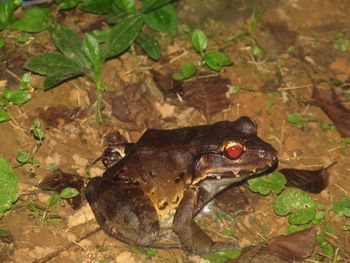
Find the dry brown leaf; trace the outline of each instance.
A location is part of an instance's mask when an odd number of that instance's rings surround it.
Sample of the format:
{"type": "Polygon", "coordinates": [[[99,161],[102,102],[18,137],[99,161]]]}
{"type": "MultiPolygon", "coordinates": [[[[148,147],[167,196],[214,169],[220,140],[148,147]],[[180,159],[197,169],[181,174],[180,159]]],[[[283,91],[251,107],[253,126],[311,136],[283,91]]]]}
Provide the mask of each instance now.
{"type": "Polygon", "coordinates": [[[318,231],[314,228],[310,228],[310,229],[297,232],[289,235],[279,236],[265,243],[258,244],[257,246],[249,247],[244,249],[241,255],[238,259],[234,259],[229,261],[231,263],[272,263],[270,262],[279,263],[292,263],[300,262],[311,256],[315,246],[315,238],[318,231]]]}
{"type": "Polygon", "coordinates": [[[311,170],[289,169],[282,169],[278,171],[285,176],[287,180],[287,185],[290,186],[296,187],[308,192],[317,194],[324,190],[328,185],[330,173],[329,174],[329,169],[338,162],[334,162],[328,166],[328,167],[316,170],[311,170]]]}
{"type": "Polygon", "coordinates": [[[331,92],[321,89],[314,87],[312,97],[315,101],[315,104],[319,106],[333,122],[341,136],[344,137],[350,137],[350,110],[345,107],[340,101],[338,96],[332,88],[331,92]]]}

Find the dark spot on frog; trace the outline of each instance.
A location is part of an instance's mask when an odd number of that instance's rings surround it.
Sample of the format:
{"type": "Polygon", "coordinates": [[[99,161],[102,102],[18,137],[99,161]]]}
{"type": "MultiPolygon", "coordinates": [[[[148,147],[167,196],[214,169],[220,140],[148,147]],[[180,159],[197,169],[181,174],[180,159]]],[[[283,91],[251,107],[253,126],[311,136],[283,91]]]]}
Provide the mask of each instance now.
{"type": "Polygon", "coordinates": [[[158,205],[158,207],[160,210],[164,210],[168,205],[168,202],[167,202],[163,200],[161,200],[158,205]]]}
{"type": "Polygon", "coordinates": [[[185,177],[185,173],[183,172],[182,171],[174,181],[176,183],[178,183],[185,177]]]}

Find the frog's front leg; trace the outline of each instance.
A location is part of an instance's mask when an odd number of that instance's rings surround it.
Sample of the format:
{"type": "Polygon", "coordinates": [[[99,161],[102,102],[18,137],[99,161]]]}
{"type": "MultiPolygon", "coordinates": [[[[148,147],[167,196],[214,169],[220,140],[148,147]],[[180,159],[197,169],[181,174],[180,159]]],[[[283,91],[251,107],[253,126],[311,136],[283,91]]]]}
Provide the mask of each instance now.
{"type": "Polygon", "coordinates": [[[198,208],[199,202],[198,194],[199,192],[198,188],[194,188],[189,187],[185,192],[183,198],[180,203],[174,217],[173,224],[173,229],[179,238],[181,243],[183,247],[192,252],[197,254],[202,255],[213,253],[217,251],[237,248],[239,247],[237,243],[214,242],[198,225],[193,219],[194,216],[198,208]]]}

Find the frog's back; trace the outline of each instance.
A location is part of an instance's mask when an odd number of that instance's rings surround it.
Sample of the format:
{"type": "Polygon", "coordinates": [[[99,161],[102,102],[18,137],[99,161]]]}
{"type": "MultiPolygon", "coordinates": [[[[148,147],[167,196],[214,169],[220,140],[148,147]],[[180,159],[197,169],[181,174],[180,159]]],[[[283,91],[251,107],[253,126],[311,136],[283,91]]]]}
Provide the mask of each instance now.
{"type": "Polygon", "coordinates": [[[236,128],[235,122],[229,121],[222,121],[209,125],[204,125],[188,127],[181,128],[169,130],[150,129],[145,132],[137,143],[138,147],[142,147],[163,148],[166,146],[170,146],[174,145],[181,147],[181,145],[185,146],[192,145],[194,146],[202,144],[204,141],[208,143],[217,143],[218,140],[223,140],[234,137],[236,132],[237,137],[240,137],[239,131],[236,128]]]}

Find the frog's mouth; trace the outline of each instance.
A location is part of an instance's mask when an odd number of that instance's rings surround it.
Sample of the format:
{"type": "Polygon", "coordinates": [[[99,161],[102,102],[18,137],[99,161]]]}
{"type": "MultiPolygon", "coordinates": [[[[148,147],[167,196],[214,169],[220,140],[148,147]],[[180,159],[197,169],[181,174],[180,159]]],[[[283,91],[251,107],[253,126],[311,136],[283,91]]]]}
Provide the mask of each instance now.
{"type": "Polygon", "coordinates": [[[220,172],[209,172],[207,173],[207,177],[215,179],[230,178],[236,178],[238,182],[239,181],[243,180],[251,176],[259,176],[261,175],[270,173],[276,169],[278,165],[278,158],[274,158],[271,162],[267,164],[262,167],[255,167],[250,169],[248,168],[239,168],[228,171],[220,172]]]}

